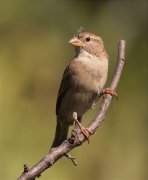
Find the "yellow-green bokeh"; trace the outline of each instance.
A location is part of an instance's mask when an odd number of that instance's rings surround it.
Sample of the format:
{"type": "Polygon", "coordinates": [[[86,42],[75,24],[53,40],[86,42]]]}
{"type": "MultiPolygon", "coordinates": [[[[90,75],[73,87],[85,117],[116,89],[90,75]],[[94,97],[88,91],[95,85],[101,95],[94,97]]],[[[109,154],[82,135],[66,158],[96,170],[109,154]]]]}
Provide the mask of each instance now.
{"type": "MultiPolygon", "coordinates": [[[[0,179],[5,180],[14,180],[18,178],[23,171],[23,164],[28,164],[30,168],[43,157],[48,151],[53,140],[56,123],[55,108],[57,94],[62,75],[65,68],[74,55],[74,50],[72,46],[68,45],[68,41],[73,37],[79,27],[83,26],[85,30],[96,34],[102,37],[107,51],[110,57],[109,64],[109,73],[106,87],[109,86],[115,67],[117,56],[117,45],[119,40],[124,39],[126,42],[126,47],[125,64],[120,82],[117,91],[119,97],[119,101],[113,100],[107,112],[105,121],[100,126],[96,135],[90,138],[90,144],[85,143],[80,147],[71,151],[71,155],[75,156],[79,165],[75,168],[68,159],[64,158],[60,159],[52,168],[44,172],[40,178],[44,180],[50,179],[57,180],[79,180],[83,179],[88,180],[124,180],[143,180],[148,178],[148,143],[147,135],[148,117],[147,96],[148,88],[147,79],[148,75],[147,56],[147,17],[147,1],[50,1],[18,1],[0,1],[0,77],[1,81],[0,102],[1,107],[0,124],[0,179]]],[[[97,108],[88,112],[84,117],[83,121],[83,125],[87,125],[95,115],[99,107],[99,103],[97,108]]]]}

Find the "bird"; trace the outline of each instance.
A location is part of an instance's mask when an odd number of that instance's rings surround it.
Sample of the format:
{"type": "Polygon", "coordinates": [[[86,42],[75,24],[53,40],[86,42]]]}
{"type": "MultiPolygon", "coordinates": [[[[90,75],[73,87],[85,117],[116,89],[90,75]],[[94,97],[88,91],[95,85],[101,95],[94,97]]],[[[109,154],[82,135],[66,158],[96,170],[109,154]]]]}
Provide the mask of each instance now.
{"type": "Polygon", "coordinates": [[[56,113],[57,121],[55,135],[51,148],[55,148],[61,145],[67,138],[69,126],[75,122],[79,129],[85,137],[89,143],[89,137],[92,133],[91,131],[81,125],[83,115],[90,109],[95,108],[97,100],[104,94],[110,94],[117,97],[117,95],[113,90],[109,88],[103,89],[107,79],[108,71],[109,57],[105,49],[104,44],[101,37],[89,32],[85,32],[84,28],[80,27],[77,32],[74,36],[69,42],[70,45],[74,46],[75,50],[75,55],[74,57],[67,66],[64,71],[59,90],[57,98],[56,107],[56,113]]]}

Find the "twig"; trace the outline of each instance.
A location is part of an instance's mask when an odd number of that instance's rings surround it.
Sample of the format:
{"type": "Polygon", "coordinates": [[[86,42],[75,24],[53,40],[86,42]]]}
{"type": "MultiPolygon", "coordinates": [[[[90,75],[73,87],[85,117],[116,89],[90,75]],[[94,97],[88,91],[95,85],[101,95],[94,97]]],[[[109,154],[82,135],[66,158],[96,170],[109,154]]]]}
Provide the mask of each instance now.
{"type": "MultiPolygon", "coordinates": [[[[56,148],[52,148],[51,151],[36,164],[31,168],[26,170],[28,171],[27,172],[23,171],[25,172],[17,179],[20,180],[31,180],[37,178],[35,177],[39,177],[42,172],[49,168],[57,161],[63,156],[66,156],[74,162],[72,163],[76,163],[75,158],[71,157],[68,153],[74,148],[78,146],[83,143],[86,139],[85,138],[82,134],[78,134],[74,140],[65,140],[60,146],[56,148]]],[[[118,44],[118,55],[116,67],[115,71],[110,87],[111,88],[115,91],[119,82],[122,70],[124,64],[125,56],[124,58],[125,50],[125,46],[126,42],[124,40],[120,40],[118,44]]],[[[104,120],[105,114],[111,102],[112,98],[112,96],[108,94],[106,94],[102,102],[101,106],[96,116],[92,121],[87,127],[91,132],[95,133],[101,122],[104,120]]]]}
{"type": "Polygon", "coordinates": [[[75,159],[75,157],[73,157],[68,153],[64,155],[66,156],[66,157],[72,161],[72,162],[76,167],[77,163],[75,159]]]}

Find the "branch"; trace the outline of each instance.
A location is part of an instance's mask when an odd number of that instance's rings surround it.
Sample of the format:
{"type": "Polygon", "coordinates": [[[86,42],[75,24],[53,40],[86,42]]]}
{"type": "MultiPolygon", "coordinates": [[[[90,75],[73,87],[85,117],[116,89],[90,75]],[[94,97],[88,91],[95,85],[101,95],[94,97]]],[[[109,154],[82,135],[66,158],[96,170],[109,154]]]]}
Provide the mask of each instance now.
{"type": "MultiPolygon", "coordinates": [[[[65,156],[72,160],[72,161],[76,166],[76,163],[75,158],[71,157],[69,154],[70,151],[74,148],[82,144],[86,140],[82,133],[78,134],[77,134],[74,139],[72,138],[69,139],[64,141],[60,146],[56,148],[52,148],[49,153],[45,156],[36,164],[31,168],[29,169],[26,164],[24,167],[24,171],[20,177],[19,176],[18,180],[35,180],[35,178],[40,176],[42,172],[49,168],[57,161],[63,156],[65,156]],[[25,169],[27,166],[27,170],[25,169]]],[[[119,82],[122,70],[124,64],[125,56],[124,58],[125,50],[125,46],[126,42],[124,40],[120,40],[118,44],[118,54],[116,67],[115,71],[110,87],[111,89],[116,90],[117,86],[119,82]]],[[[96,116],[92,121],[87,127],[92,133],[95,133],[100,124],[105,118],[105,114],[111,102],[112,98],[112,96],[108,94],[103,98],[103,100],[101,106],[96,116]]]]}

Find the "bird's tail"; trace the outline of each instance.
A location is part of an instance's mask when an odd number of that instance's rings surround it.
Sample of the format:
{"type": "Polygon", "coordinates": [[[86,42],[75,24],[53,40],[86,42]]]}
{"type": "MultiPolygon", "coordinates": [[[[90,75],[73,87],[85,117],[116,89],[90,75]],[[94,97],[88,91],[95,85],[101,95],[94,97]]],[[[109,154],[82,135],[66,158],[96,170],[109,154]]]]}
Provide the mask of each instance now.
{"type": "Polygon", "coordinates": [[[63,143],[63,141],[67,139],[68,130],[69,126],[62,126],[57,122],[56,130],[54,140],[52,145],[51,148],[53,148],[57,147],[63,143]]]}

